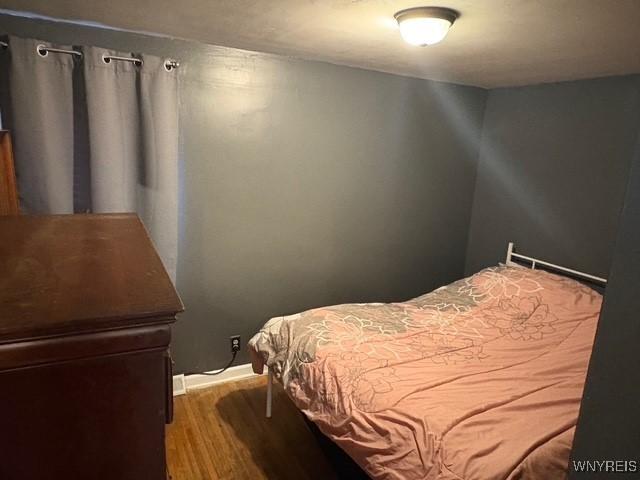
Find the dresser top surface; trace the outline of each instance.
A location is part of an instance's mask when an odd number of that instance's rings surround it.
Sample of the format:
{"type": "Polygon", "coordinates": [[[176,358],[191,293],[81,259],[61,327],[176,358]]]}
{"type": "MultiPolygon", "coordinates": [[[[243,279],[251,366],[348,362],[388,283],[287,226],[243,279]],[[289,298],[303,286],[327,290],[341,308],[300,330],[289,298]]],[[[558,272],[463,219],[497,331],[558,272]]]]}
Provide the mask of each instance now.
{"type": "Polygon", "coordinates": [[[98,331],[171,320],[175,314],[183,310],[182,304],[140,220],[133,214],[117,214],[91,215],[17,216],[0,216],[0,343],[44,337],[98,331]]]}

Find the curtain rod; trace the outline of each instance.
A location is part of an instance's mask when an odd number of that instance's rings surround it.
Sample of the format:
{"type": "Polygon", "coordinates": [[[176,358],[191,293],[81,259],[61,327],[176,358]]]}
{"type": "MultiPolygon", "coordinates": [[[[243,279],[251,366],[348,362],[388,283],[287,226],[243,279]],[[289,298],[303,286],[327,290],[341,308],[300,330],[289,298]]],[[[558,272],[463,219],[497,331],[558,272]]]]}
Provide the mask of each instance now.
{"type": "MultiPolygon", "coordinates": [[[[83,53],[75,50],[62,49],[49,47],[39,43],[36,48],[37,53],[41,56],[46,57],[50,53],[57,53],[73,55],[79,58],[83,58],[83,53]]],[[[112,60],[130,62],[138,66],[143,66],[143,60],[138,58],[117,56],[103,55],[102,60],[107,64],[111,62],[112,60]]],[[[169,59],[164,62],[164,66],[167,71],[170,71],[180,66],[180,64],[177,60],[169,59]]],[[[8,48],[9,44],[3,41],[0,41],[0,48],[8,48]]]]}
{"type": "Polygon", "coordinates": [[[38,44],[36,48],[38,55],[45,57],[50,53],[56,53],[67,54],[75,56],[81,58],[84,56],[81,52],[74,50],[63,49],[48,47],[42,44],[38,44]]]}
{"type": "Polygon", "coordinates": [[[102,59],[104,63],[109,63],[113,60],[133,63],[137,66],[141,66],[143,65],[143,61],[141,59],[133,57],[112,56],[108,55],[102,55],[102,59]]]}
{"type": "MultiPolygon", "coordinates": [[[[117,61],[121,61],[133,63],[137,66],[143,66],[143,60],[138,58],[132,57],[113,56],[107,55],[102,55],[102,59],[105,63],[109,63],[113,60],[117,61]]],[[[171,71],[171,70],[180,66],[179,62],[175,60],[165,60],[164,66],[167,71],[171,71]]]]}

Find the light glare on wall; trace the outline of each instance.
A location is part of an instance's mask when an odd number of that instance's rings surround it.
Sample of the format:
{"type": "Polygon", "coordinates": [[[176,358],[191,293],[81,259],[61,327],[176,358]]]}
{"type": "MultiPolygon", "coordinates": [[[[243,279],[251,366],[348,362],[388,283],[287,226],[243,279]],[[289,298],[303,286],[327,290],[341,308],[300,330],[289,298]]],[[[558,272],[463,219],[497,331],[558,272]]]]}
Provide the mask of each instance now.
{"type": "Polygon", "coordinates": [[[449,29],[458,16],[456,12],[449,9],[438,7],[418,7],[400,11],[395,14],[395,18],[398,23],[401,35],[404,40],[411,45],[420,46],[432,45],[442,41],[447,34],[449,29]]]}

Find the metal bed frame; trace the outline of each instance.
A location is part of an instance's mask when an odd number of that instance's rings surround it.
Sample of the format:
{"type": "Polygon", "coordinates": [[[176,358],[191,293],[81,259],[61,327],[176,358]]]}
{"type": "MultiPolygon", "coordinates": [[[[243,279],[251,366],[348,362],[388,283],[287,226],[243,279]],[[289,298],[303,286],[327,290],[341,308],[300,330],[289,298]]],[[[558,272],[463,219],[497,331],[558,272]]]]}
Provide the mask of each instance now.
{"type": "Polygon", "coordinates": [[[520,265],[519,263],[513,261],[514,258],[526,262],[530,262],[531,266],[530,268],[534,269],[538,266],[543,266],[560,272],[569,274],[571,276],[599,284],[606,285],[607,283],[607,279],[586,273],[538,259],[513,252],[515,247],[513,242],[509,242],[508,245],[505,265],[513,266],[520,265]]]}
{"type": "MultiPolygon", "coordinates": [[[[511,266],[523,266],[513,260],[516,259],[525,262],[529,262],[531,270],[537,267],[542,266],[559,272],[568,274],[570,276],[605,286],[607,283],[607,279],[576,270],[555,264],[539,259],[514,252],[515,246],[513,242],[508,243],[506,258],[506,265],[511,266]]],[[[268,369],[267,391],[266,402],[266,417],[271,419],[272,413],[273,379],[273,371],[268,369]]]]}

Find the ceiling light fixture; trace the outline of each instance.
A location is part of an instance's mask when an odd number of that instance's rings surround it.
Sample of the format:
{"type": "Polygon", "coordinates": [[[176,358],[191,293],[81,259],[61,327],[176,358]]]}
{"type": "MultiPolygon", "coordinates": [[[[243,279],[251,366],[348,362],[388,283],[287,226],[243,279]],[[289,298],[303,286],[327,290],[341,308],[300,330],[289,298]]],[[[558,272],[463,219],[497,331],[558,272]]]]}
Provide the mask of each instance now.
{"type": "Polygon", "coordinates": [[[458,17],[458,13],[452,9],[437,7],[417,7],[399,11],[394,16],[398,23],[401,35],[404,40],[411,45],[420,46],[433,45],[443,40],[451,26],[458,17]]]}

